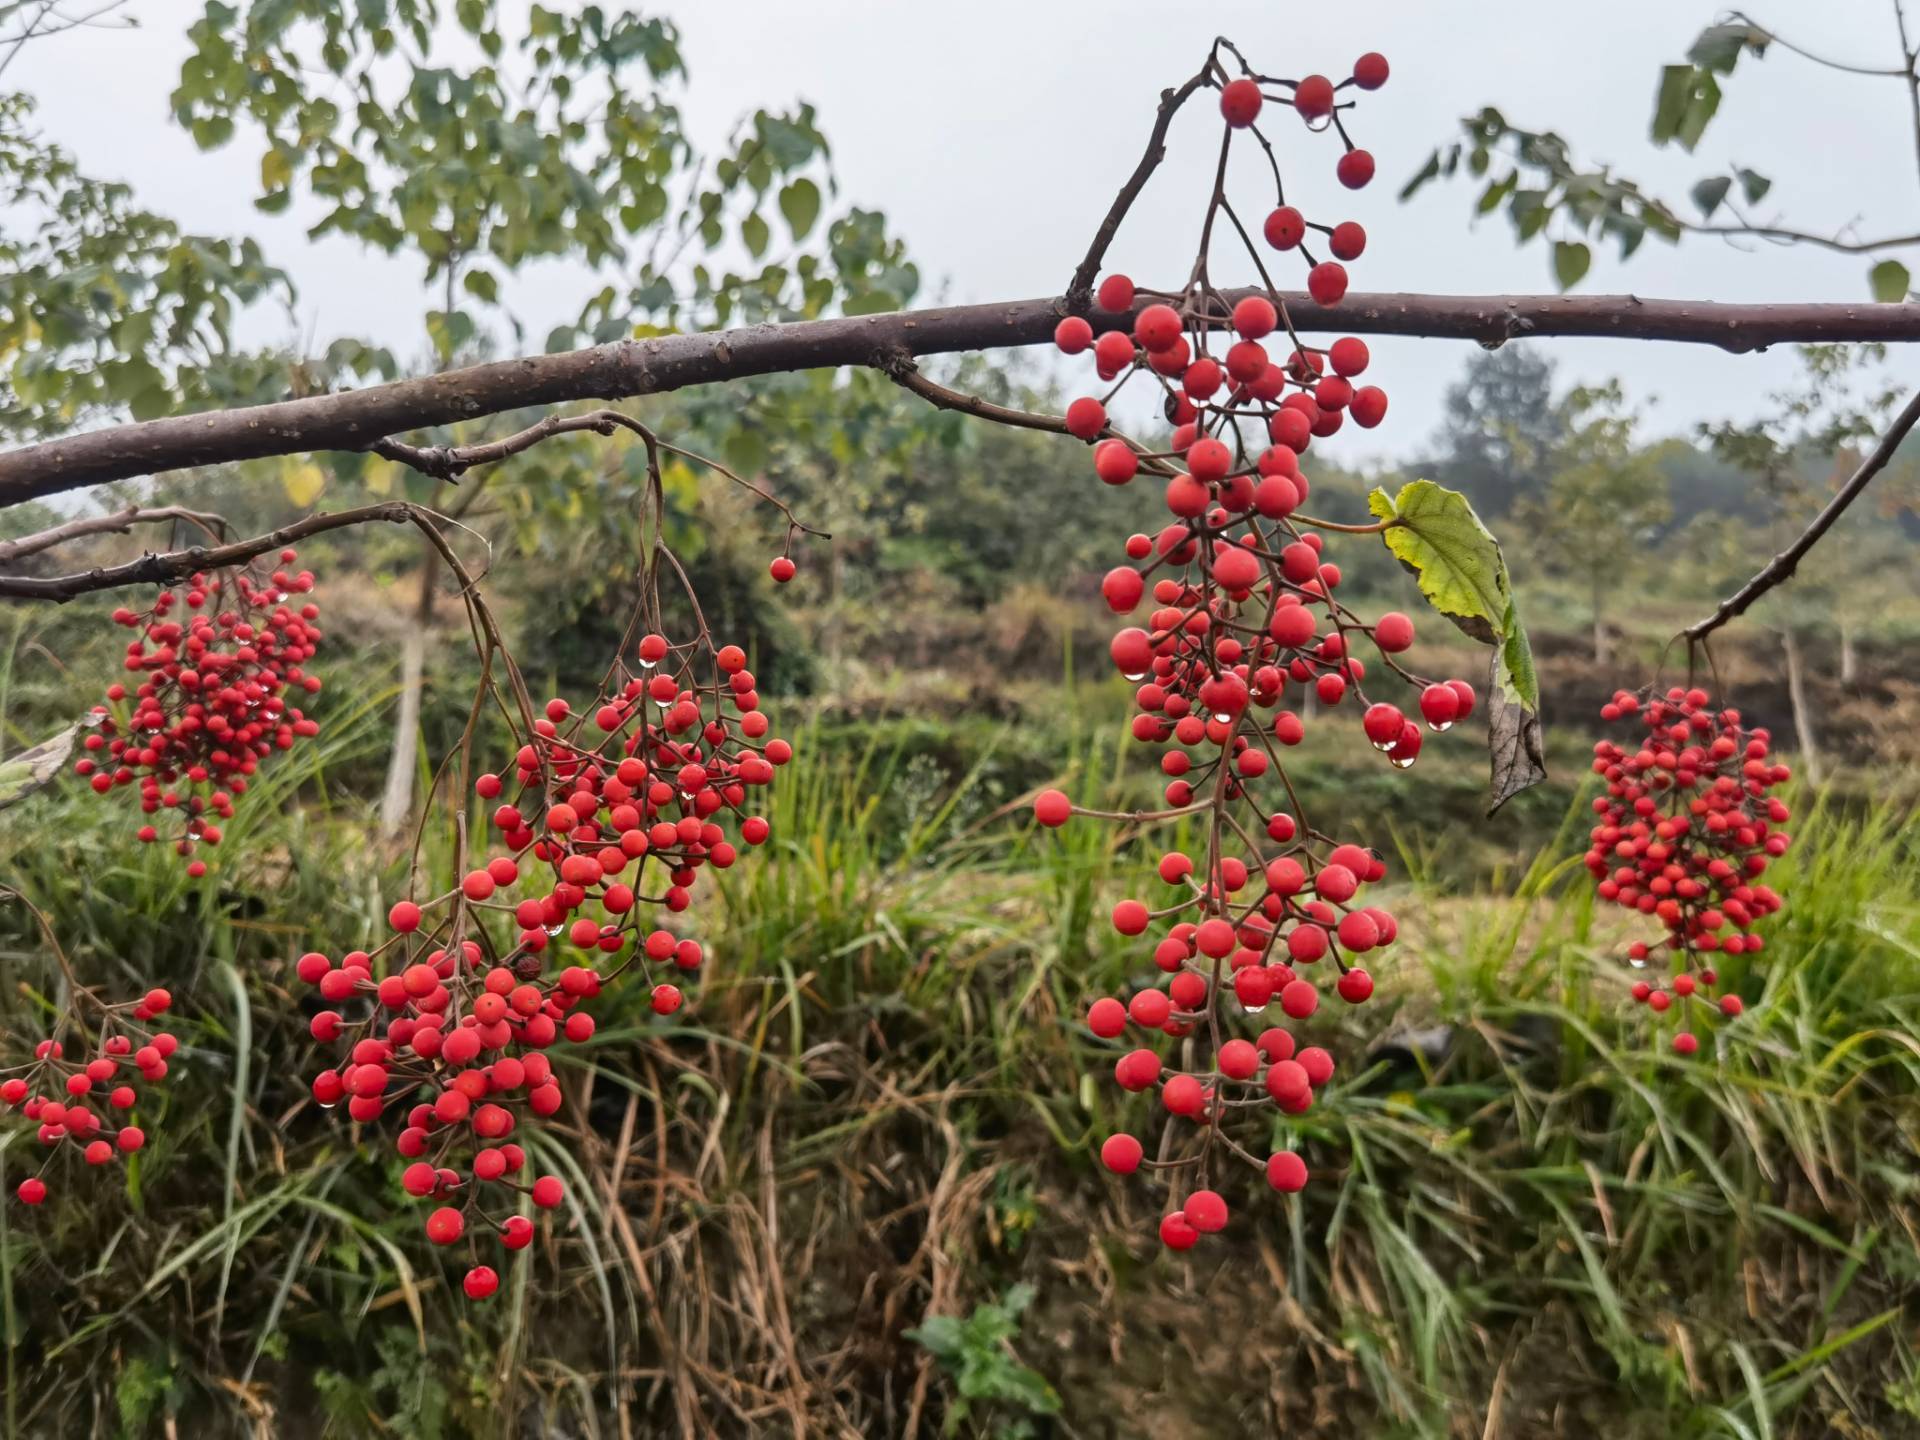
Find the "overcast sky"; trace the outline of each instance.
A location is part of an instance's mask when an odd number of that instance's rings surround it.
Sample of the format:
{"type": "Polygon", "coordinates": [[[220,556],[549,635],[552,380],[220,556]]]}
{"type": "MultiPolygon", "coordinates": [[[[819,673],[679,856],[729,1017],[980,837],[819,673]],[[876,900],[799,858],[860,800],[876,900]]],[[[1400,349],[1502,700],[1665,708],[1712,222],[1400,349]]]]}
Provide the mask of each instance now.
{"type": "MultiPolygon", "coordinates": [[[[1900,81],[1839,75],[1778,51],[1738,75],[1698,156],[1650,148],[1645,137],[1659,65],[1677,60],[1721,6],[1689,0],[1541,4],[1541,0],[1386,0],[1340,6],[1287,0],[682,0],[657,7],[680,24],[691,82],[683,103],[696,137],[717,147],[743,113],[804,98],[817,104],[847,200],[884,210],[923,268],[922,304],[1057,294],[1142,145],[1159,89],[1193,72],[1214,34],[1227,34],[1269,72],[1344,75],[1357,53],[1377,47],[1394,66],[1387,88],[1363,99],[1355,136],[1379,158],[1380,179],[1356,196],[1333,180],[1334,147],[1287,126],[1284,167],[1312,215],[1360,219],[1372,237],[1355,288],[1465,293],[1551,290],[1545,249],[1517,250],[1503,216],[1472,224],[1468,186],[1431,185],[1412,205],[1395,203],[1397,188],[1466,113],[1493,102],[1518,124],[1558,129],[1584,158],[1609,162],[1678,205],[1699,175],[1743,163],[1775,178],[1764,214],[1807,229],[1871,234],[1920,231],[1914,135],[1900,81]]],[[[5,78],[38,96],[43,128],[97,173],[131,181],[144,203],[206,233],[253,233],[297,280],[303,333],[365,335],[418,355],[424,297],[417,266],[372,255],[348,240],[306,243],[299,220],[255,212],[258,147],[243,141],[204,155],[169,120],[167,105],[197,2],[135,0],[141,31],[69,34],[29,46],[5,78]]],[[[1583,290],[1719,300],[1864,300],[1866,261],[1804,247],[1732,246],[1701,238],[1676,249],[1652,240],[1627,264],[1602,247],[1583,290]]],[[[1621,375],[1660,431],[1682,431],[1699,419],[1754,415],[1793,368],[1789,354],[1737,357],[1700,347],[1548,340],[1567,380],[1621,375]]],[[[1219,122],[1196,112],[1177,125],[1167,165],[1110,250],[1111,261],[1147,283],[1178,284],[1190,262],[1219,122]]],[[[1386,426],[1347,442],[1346,461],[1406,456],[1422,449],[1439,419],[1441,394],[1469,354],[1460,341],[1380,341],[1373,373],[1394,400],[1386,426]]],[[[1871,66],[1898,63],[1892,0],[1761,1],[1758,18],[1837,58],[1871,66]]],[[[547,272],[509,292],[532,337],[576,313],[582,276],[547,272]]],[[[1263,210],[1262,181],[1248,172],[1246,209],[1263,210]]],[[[276,319],[254,339],[285,335],[276,319]]]]}

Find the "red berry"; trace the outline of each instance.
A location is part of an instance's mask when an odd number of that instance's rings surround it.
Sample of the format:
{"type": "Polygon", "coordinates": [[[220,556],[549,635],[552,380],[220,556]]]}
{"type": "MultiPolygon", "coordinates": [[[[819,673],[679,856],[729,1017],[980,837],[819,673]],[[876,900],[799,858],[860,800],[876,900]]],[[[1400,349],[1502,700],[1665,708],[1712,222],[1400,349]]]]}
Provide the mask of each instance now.
{"type": "Polygon", "coordinates": [[[1332,114],[1335,101],[1335,91],[1332,83],[1325,75],[1313,74],[1301,80],[1295,88],[1294,105],[1300,115],[1310,121],[1332,114]]]}
{"type": "Polygon", "coordinates": [[[1250,78],[1243,77],[1233,80],[1221,88],[1220,110],[1228,125],[1237,128],[1244,128],[1252,124],[1259,114],[1263,100],[1258,84],[1250,78]]]}
{"type": "Polygon", "coordinates": [[[1352,73],[1355,85],[1362,90],[1371,91],[1381,88],[1389,76],[1389,67],[1386,58],[1377,52],[1368,52],[1355,61],[1352,73]]]}
{"type": "Polygon", "coordinates": [[[1143,1157],[1143,1148],[1139,1140],[1128,1134],[1120,1133],[1109,1137],[1103,1144],[1101,1150],[1101,1162],[1110,1172],[1121,1175],[1132,1174],[1137,1170],[1143,1157]]]}
{"type": "Polygon", "coordinates": [[[1356,148],[1346,152],[1337,163],[1336,169],[1337,179],[1349,189],[1361,189],[1370,182],[1375,172],[1375,162],[1370,152],[1356,148]]]}

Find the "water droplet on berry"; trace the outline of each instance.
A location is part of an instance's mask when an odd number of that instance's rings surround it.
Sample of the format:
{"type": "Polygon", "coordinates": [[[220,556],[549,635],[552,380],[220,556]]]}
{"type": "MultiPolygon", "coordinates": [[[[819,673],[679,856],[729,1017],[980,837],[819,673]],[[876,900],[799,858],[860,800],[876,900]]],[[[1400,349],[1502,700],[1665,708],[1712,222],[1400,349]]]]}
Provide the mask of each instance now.
{"type": "Polygon", "coordinates": [[[1428,722],[1428,728],[1435,733],[1441,733],[1450,730],[1454,725],[1455,721],[1448,721],[1439,723],[1428,722]]]}
{"type": "Polygon", "coordinates": [[[1145,679],[1146,672],[1131,673],[1123,672],[1123,679],[1130,683],[1137,683],[1145,679]]]}
{"type": "Polygon", "coordinates": [[[1415,763],[1414,757],[1396,757],[1391,759],[1390,763],[1396,767],[1404,770],[1411,768],[1415,763]]]}

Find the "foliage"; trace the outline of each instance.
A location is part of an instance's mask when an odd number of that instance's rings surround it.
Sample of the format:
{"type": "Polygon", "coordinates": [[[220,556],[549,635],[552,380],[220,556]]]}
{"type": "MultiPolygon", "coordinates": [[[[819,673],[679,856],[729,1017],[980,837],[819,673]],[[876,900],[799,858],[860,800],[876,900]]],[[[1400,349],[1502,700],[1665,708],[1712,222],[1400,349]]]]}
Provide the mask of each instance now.
{"type": "MultiPolygon", "coordinates": [[[[920,1326],[904,1331],[904,1337],[924,1347],[951,1375],[957,1400],[947,1413],[947,1433],[957,1433],[978,1408],[990,1411],[1003,1405],[1028,1415],[1052,1415],[1060,1410],[1060,1398],[1041,1374],[1019,1362],[1010,1345],[1019,1333],[1020,1319],[1038,1293],[1032,1285],[1016,1284],[996,1301],[982,1301],[965,1317],[930,1315],[920,1326]]],[[[1017,1421],[994,1425],[991,1434],[1010,1440],[1036,1433],[1030,1423],[1017,1421]]]]}
{"type": "MultiPolygon", "coordinates": [[[[1561,134],[1518,126],[1492,105],[1462,120],[1463,137],[1436,148],[1400,192],[1404,200],[1438,178],[1484,181],[1474,207],[1481,216],[1504,208],[1518,244],[1539,241],[1548,247],[1555,279],[1562,290],[1574,288],[1591,268],[1591,242],[1615,240],[1622,260],[1631,257],[1649,235],[1674,245],[1691,236],[1740,236],[1821,247],[1874,257],[1867,276],[1869,292],[1877,302],[1902,302],[1910,289],[1909,265],[1897,257],[1920,247],[1920,237],[1904,235],[1858,241],[1848,225],[1832,233],[1795,227],[1755,211],[1773,189],[1773,179],[1737,162],[1702,178],[1689,189],[1691,209],[1669,202],[1606,166],[1583,165],[1561,134]]],[[[1737,10],[1700,31],[1683,62],[1662,67],[1648,135],[1656,146],[1676,144],[1689,153],[1695,151],[1721,106],[1722,84],[1747,56],[1757,65],[1777,46],[1818,65],[1869,76],[1898,78],[1920,91],[1920,53],[1910,49],[1902,15],[1898,66],[1878,67],[1835,61],[1790,43],[1737,10]]]]}

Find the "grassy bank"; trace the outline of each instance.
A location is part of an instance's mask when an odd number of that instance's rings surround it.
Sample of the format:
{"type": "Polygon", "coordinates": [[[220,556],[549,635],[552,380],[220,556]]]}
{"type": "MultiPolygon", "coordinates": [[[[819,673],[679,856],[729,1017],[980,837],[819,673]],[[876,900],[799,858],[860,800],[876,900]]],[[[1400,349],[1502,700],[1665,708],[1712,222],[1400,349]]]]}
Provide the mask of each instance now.
{"type": "MultiPolygon", "coordinates": [[[[1460,867],[1441,767],[1421,766],[1369,814],[1366,777],[1328,781],[1342,825],[1400,853],[1389,904],[1407,917],[1377,1005],[1311,1022],[1343,1067],[1325,1102],[1297,1123],[1317,1180],[1297,1201],[1247,1194],[1230,1234],[1180,1260],[1158,1252],[1154,1195],[1097,1170],[1089,1147],[1147,1112],[1109,1085],[1110,1055],[1078,1023],[1085,997],[1141,968],[1102,917],[1138,875],[1146,841],[1089,825],[1034,836],[1014,801],[1047,770],[1119,798],[1139,788],[1089,701],[1062,721],[1057,751],[1019,754],[1020,733],[904,722],[806,735],[763,862],[737,868],[697,916],[716,958],[689,1011],[666,1024],[625,991],[607,999],[595,1043],[567,1069],[569,1103],[543,1165],[571,1178],[571,1202],[488,1308],[455,1299],[385,1143],[306,1099],[313,1059],[290,962],[305,947],[344,949],[370,935],[404,863],[368,844],[363,803],[330,780],[378,757],[381,711],[372,696],[251,796],[206,882],[132,843],[126,814],[66,788],[11,813],[0,866],[48,912],[74,964],[88,980],[179,988],[186,1045],[125,1188],[33,1214],[0,1208],[9,1434],[654,1434],[1327,1434],[1903,1435],[1920,1426],[1914,1223],[1920,867],[1900,812],[1813,802],[1780,882],[1790,899],[1759,974],[1733,975],[1748,1015],[1684,1063],[1625,1001],[1612,917],[1595,914],[1567,842],[1494,838],[1481,863],[1460,867]]],[[[5,1026],[29,1029],[53,978],[42,942],[7,909],[5,1026]]],[[[1566,791],[1529,828],[1585,825],[1566,791]]]]}

